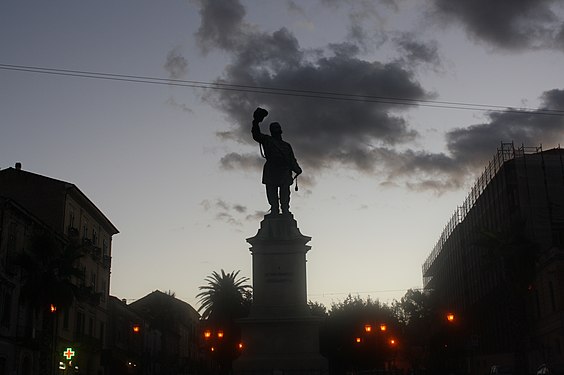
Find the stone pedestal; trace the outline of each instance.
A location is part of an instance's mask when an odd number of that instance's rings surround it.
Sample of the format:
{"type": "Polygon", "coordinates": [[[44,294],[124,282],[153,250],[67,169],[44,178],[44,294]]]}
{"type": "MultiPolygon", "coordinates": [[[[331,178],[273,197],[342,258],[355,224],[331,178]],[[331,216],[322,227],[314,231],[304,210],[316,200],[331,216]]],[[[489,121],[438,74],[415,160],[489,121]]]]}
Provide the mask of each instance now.
{"type": "Polygon", "coordinates": [[[243,352],[234,364],[235,374],[321,374],[327,371],[327,360],[319,354],[319,319],[310,316],[307,303],[306,254],[311,247],[307,244],[312,238],[301,234],[292,215],[279,215],[264,218],[256,236],[246,239],[251,245],[253,268],[253,301],[250,316],[241,321],[242,329],[243,352]]]}

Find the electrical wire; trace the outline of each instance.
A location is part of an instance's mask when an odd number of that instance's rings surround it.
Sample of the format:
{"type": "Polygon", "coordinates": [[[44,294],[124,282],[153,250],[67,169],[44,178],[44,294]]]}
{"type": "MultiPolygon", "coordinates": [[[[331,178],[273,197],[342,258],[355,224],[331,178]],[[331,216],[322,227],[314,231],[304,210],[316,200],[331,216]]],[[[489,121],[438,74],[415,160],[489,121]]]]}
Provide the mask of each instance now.
{"type": "Polygon", "coordinates": [[[336,92],[292,89],[286,88],[245,85],[220,82],[212,82],[163,78],[77,70],[59,69],[22,65],[0,64],[0,70],[14,71],[84,78],[110,80],[115,81],[173,86],[229,91],[308,98],[371,103],[426,107],[489,112],[514,113],[528,115],[539,115],[564,116],[564,110],[553,109],[513,108],[499,105],[418,99],[352,94],[336,92]]]}

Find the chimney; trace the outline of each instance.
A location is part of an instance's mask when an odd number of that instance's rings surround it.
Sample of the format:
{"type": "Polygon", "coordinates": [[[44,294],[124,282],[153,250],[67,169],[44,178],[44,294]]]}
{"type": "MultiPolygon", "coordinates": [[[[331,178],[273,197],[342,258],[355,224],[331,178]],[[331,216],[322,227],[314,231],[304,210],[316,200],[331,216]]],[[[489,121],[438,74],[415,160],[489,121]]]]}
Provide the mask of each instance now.
{"type": "Polygon", "coordinates": [[[21,170],[22,165],[21,162],[16,162],[15,165],[15,169],[17,170],[21,170]]]}

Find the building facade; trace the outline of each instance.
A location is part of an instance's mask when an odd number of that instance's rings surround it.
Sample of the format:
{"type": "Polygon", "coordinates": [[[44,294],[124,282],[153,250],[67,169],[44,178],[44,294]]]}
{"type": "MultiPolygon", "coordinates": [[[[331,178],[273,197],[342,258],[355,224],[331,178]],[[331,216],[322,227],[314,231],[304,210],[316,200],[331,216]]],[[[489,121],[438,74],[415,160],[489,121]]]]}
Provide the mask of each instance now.
{"type": "MultiPolygon", "coordinates": [[[[95,205],[73,184],[22,170],[19,162],[15,168],[0,170],[0,296],[1,335],[0,340],[0,368],[4,373],[19,374],[54,373],[71,370],[86,374],[103,374],[102,353],[105,344],[108,321],[107,306],[109,297],[112,236],[118,233],[117,229],[95,205]],[[63,253],[72,247],[80,248],[80,255],[72,264],[72,274],[68,279],[70,286],[80,298],[75,298],[73,303],[63,306],[36,303],[41,295],[51,295],[48,283],[36,289],[36,300],[26,299],[23,293],[34,275],[29,269],[30,264],[21,264],[22,255],[30,255],[38,236],[47,236],[53,240],[53,245],[63,253]]],[[[33,255],[37,259],[41,258],[40,252],[33,255]]]]}
{"type": "Polygon", "coordinates": [[[493,366],[505,366],[517,371],[534,371],[539,365],[546,363],[556,369],[564,369],[564,149],[558,148],[544,151],[540,148],[516,147],[512,144],[502,144],[497,153],[479,178],[462,205],[458,207],[423,266],[424,288],[434,293],[439,309],[456,313],[458,324],[452,328],[452,337],[459,339],[456,367],[472,374],[485,374],[493,366]]]}
{"type": "Polygon", "coordinates": [[[145,352],[143,364],[147,374],[180,374],[178,375],[201,373],[206,372],[210,367],[207,359],[200,346],[200,315],[191,305],[177,298],[172,294],[156,290],[140,299],[136,300],[128,306],[143,318],[147,329],[147,337],[145,341],[145,352]]]}

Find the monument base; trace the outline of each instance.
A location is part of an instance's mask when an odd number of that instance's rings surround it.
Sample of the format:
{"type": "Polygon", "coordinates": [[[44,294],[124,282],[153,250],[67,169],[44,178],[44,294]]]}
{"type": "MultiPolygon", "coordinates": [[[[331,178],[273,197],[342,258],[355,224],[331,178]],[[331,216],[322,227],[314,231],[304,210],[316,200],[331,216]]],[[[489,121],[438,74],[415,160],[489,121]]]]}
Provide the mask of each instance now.
{"type": "Polygon", "coordinates": [[[241,356],[236,360],[233,367],[234,373],[239,375],[254,374],[289,374],[293,375],[304,374],[326,374],[328,367],[327,360],[319,354],[319,319],[311,317],[289,317],[274,319],[260,319],[248,318],[241,321],[243,335],[242,339],[243,343],[248,343],[248,346],[244,346],[241,356]]]}
{"type": "Polygon", "coordinates": [[[253,259],[253,301],[250,316],[240,321],[243,347],[241,355],[233,364],[234,373],[238,375],[286,374],[291,375],[326,374],[328,370],[327,360],[319,354],[319,327],[321,320],[311,316],[307,305],[306,254],[311,248],[307,244],[312,238],[301,234],[292,215],[270,215],[263,220],[257,235],[246,240],[252,245],[250,249],[253,259]]]}

